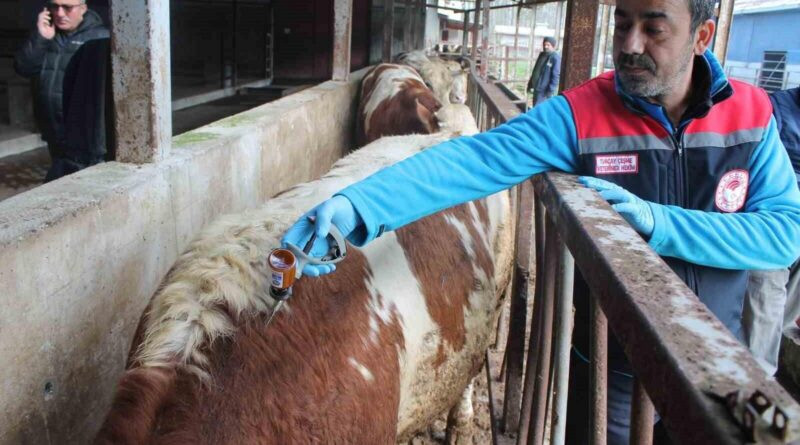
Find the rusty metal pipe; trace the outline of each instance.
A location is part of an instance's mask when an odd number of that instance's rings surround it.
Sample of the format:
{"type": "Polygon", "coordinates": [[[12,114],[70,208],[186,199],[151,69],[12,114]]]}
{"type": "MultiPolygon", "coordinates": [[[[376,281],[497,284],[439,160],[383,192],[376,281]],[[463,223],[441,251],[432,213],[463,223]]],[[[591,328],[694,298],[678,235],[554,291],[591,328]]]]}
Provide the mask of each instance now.
{"type": "Polygon", "coordinates": [[[503,413],[503,429],[505,433],[515,432],[519,429],[520,407],[522,392],[524,352],[530,272],[530,252],[532,239],[534,195],[533,186],[530,181],[525,181],[517,187],[517,197],[516,202],[517,216],[515,252],[515,266],[511,292],[511,301],[505,361],[505,393],[503,413]]]}
{"type": "Polygon", "coordinates": [[[543,441],[549,389],[549,382],[551,370],[551,356],[555,295],[555,288],[558,260],[558,248],[559,244],[557,231],[551,219],[547,217],[545,231],[546,235],[545,244],[543,273],[541,277],[543,290],[542,295],[541,332],[537,351],[538,355],[535,378],[535,384],[528,436],[528,445],[541,445],[543,441]]]}
{"type": "Polygon", "coordinates": [[[607,379],[608,365],[607,361],[608,341],[608,324],[607,319],[600,306],[598,298],[593,294],[591,299],[592,313],[591,378],[592,409],[591,414],[590,443],[594,445],[605,445],[607,437],[607,379]]]}
{"type": "Polygon", "coordinates": [[[535,200],[535,224],[534,233],[536,242],[535,259],[535,278],[534,305],[529,336],[523,393],[519,431],[516,445],[526,445],[528,440],[530,421],[535,383],[535,373],[537,366],[538,351],[541,323],[543,283],[542,277],[543,273],[542,268],[543,264],[545,241],[545,212],[544,207],[537,196],[535,200]]]}
{"type": "Polygon", "coordinates": [[[655,409],[652,403],[639,379],[635,379],[634,384],[633,401],[631,415],[632,417],[631,422],[630,445],[652,445],[653,441],[653,429],[655,409]]]}
{"type": "Polygon", "coordinates": [[[573,327],[573,295],[574,273],[574,259],[566,246],[561,244],[559,288],[557,306],[555,358],[555,377],[553,409],[554,413],[551,431],[550,445],[563,445],[565,441],[569,373],[572,331],[573,327]]]}

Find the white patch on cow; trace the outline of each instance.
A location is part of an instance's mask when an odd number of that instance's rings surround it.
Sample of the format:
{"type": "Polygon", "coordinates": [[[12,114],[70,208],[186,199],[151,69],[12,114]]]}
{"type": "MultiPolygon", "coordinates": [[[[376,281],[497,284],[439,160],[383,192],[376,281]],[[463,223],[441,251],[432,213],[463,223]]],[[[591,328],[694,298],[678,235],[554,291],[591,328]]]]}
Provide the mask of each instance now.
{"type": "Polygon", "coordinates": [[[491,233],[491,227],[484,227],[479,214],[476,204],[473,202],[469,202],[468,207],[472,221],[473,227],[475,227],[477,231],[484,248],[487,252],[492,252],[492,248],[487,234],[491,233]]]}
{"type": "Polygon", "coordinates": [[[460,220],[452,215],[445,215],[445,221],[456,229],[465,248],[469,257],[475,257],[475,249],[473,245],[473,240],[465,223],[460,220]]]}
{"type": "Polygon", "coordinates": [[[373,85],[373,89],[369,94],[369,98],[364,108],[365,117],[364,126],[364,131],[367,135],[370,129],[371,117],[374,112],[384,101],[389,100],[401,91],[401,87],[407,80],[412,79],[423,82],[422,78],[413,70],[401,65],[395,65],[394,67],[380,71],[380,73],[374,71],[362,82],[366,83],[367,79],[379,75],[378,79],[373,85]]]}
{"type": "Polygon", "coordinates": [[[349,364],[355,368],[362,376],[366,381],[370,382],[374,381],[374,377],[371,371],[352,357],[349,357],[348,360],[349,364]]]}
{"type": "Polygon", "coordinates": [[[425,337],[431,332],[438,332],[439,328],[430,316],[420,283],[415,276],[395,233],[389,231],[373,242],[364,252],[373,275],[366,281],[372,295],[380,294],[383,298],[383,305],[377,306],[370,302],[370,309],[374,318],[379,319],[385,323],[386,309],[391,308],[397,313],[402,329],[405,350],[399,351],[399,363],[401,374],[400,388],[399,419],[410,418],[410,413],[418,410],[419,401],[412,397],[414,384],[418,378],[416,370],[429,358],[434,355],[441,340],[438,334],[435,343],[425,337]]]}

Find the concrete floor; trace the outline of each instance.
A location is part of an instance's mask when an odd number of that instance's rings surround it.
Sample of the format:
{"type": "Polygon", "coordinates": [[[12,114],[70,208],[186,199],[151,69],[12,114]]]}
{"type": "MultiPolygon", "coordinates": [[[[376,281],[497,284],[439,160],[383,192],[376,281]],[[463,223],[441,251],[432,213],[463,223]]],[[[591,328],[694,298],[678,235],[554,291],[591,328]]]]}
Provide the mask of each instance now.
{"type": "Polygon", "coordinates": [[[20,193],[24,192],[41,184],[50,166],[50,161],[49,154],[46,148],[41,148],[23,153],[0,158],[0,201],[20,193]]]}
{"type": "MultiPolygon", "coordinates": [[[[249,90],[247,94],[242,94],[177,111],[173,113],[173,135],[181,134],[224,118],[253,108],[304,88],[306,86],[295,86],[287,89],[276,87],[249,90]]],[[[35,187],[41,184],[50,165],[50,161],[46,148],[40,148],[35,150],[9,156],[0,157],[0,201],[35,187]]]]}

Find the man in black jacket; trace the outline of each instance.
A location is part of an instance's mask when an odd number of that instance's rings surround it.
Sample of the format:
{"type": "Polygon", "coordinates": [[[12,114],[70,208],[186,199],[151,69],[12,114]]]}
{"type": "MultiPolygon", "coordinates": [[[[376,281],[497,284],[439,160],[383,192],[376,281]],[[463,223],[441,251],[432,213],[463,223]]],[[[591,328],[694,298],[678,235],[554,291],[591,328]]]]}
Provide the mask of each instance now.
{"type": "Polygon", "coordinates": [[[553,37],[545,37],[543,40],[543,51],[539,54],[527,86],[527,91],[533,95],[533,105],[535,106],[557,93],[560,79],[560,68],[561,62],[560,55],[555,51],[556,41],[553,37]]]}
{"type": "Polygon", "coordinates": [[[110,34],[97,13],[88,9],[85,0],[51,0],[38,16],[36,30],[15,57],[15,69],[21,75],[32,79],[36,90],[36,118],[43,136],[47,142],[52,161],[52,165],[45,179],[45,183],[106,160],[106,91],[110,34]]]}

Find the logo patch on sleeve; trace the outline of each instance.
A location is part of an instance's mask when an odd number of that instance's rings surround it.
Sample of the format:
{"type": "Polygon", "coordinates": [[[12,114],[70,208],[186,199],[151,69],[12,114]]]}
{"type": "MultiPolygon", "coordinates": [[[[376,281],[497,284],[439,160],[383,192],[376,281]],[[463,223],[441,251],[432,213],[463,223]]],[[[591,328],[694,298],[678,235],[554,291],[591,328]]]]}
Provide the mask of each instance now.
{"type": "Polygon", "coordinates": [[[729,171],[723,175],[718,184],[715,194],[715,205],[720,211],[730,213],[740,210],[744,205],[746,201],[749,184],[749,172],[741,169],[737,169],[729,171]]]}
{"type": "Polygon", "coordinates": [[[596,155],[595,158],[596,165],[595,174],[597,175],[620,174],[633,174],[638,173],[639,166],[638,163],[638,154],[627,154],[623,155],[596,155]]]}

